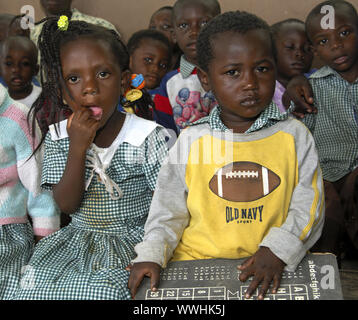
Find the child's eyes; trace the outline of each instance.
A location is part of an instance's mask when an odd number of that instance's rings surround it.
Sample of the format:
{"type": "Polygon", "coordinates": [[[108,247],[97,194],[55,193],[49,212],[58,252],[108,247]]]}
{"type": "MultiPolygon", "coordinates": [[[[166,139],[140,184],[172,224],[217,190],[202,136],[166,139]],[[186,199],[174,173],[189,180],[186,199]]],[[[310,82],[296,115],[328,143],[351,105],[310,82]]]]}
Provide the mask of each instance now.
{"type": "Polygon", "coordinates": [[[146,63],[152,63],[153,59],[149,57],[145,57],[144,60],[146,63]]]}
{"type": "Polygon", "coordinates": [[[12,64],[13,63],[9,61],[5,61],[4,65],[5,64],[7,66],[11,66],[12,64]]]}
{"type": "Polygon", "coordinates": [[[26,67],[30,66],[30,62],[26,61],[25,61],[21,64],[26,67]]]}
{"type": "Polygon", "coordinates": [[[321,39],[318,43],[319,45],[323,45],[327,44],[328,40],[326,39],[321,39]]]}
{"type": "Polygon", "coordinates": [[[188,26],[188,24],[186,23],[181,23],[177,26],[181,29],[186,29],[188,26]]]}
{"type": "Polygon", "coordinates": [[[168,65],[164,63],[162,63],[158,66],[162,69],[167,69],[168,67],[168,65]]]}
{"type": "Polygon", "coordinates": [[[164,30],[168,30],[172,28],[170,25],[167,25],[165,24],[160,27],[164,30]]]}
{"type": "Polygon", "coordinates": [[[345,30],[341,32],[340,31],[340,35],[344,37],[348,36],[350,33],[350,31],[349,30],[345,30]]]}
{"type": "Polygon", "coordinates": [[[260,73],[264,73],[269,71],[269,68],[265,66],[260,66],[255,69],[260,73]]]}
{"type": "Polygon", "coordinates": [[[101,79],[102,79],[109,78],[107,77],[111,74],[110,73],[106,71],[102,71],[98,73],[98,77],[101,79]]]}
{"type": "Polygon", "coordinates": [[[201,22],[201,27],[203,27],[209,22],[206,20],[201,22]]]}
{"type": "Polygon", "coordinates": [[[69,76],[67,79],[68,82],[72,84],[77,83],[79,80],[80,79],[76,76],[69,76]]]}
{"type": "Polygon", "coordinates": [[[239,71],[237,70],[230,70],[225,73],[225,74],[231,77],[234,77],[239,75],[239,71]]]}

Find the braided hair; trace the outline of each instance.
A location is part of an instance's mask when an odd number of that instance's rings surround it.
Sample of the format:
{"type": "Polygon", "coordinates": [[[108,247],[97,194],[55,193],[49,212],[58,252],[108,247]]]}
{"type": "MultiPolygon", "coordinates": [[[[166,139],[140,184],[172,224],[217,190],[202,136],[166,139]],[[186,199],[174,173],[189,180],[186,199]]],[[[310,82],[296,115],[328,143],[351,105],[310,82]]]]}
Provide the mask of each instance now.
{"type": "Polygon", "coordinates": [[[44,140],[49,125],[58,122],[71,113],[69,107],[63,102],[63,88],[71,96],[65,83],[62,76],[62,70],[60,56],[60,48],[67,43],[83,37],[105,41],[109,44],[114,56],[118,58],[118,63],[122,71],[129,70],[129,57],[127,49],[117,33],[113,30],[108,29],[101,26],[95,25],[82,21],[69,21],[67,30],[60,30],[57,25],[58,17],[50,17],[42,20],[35,24],[39,24],[45,21],[37,44],[41,54],[40,73],[40,80],[42,88],[42,92],[38,98],[33,104],[31,110],[34,116],[32,125],[34,128],[36,119],[37,120],[43,135],[41,142],[44,140]]]}

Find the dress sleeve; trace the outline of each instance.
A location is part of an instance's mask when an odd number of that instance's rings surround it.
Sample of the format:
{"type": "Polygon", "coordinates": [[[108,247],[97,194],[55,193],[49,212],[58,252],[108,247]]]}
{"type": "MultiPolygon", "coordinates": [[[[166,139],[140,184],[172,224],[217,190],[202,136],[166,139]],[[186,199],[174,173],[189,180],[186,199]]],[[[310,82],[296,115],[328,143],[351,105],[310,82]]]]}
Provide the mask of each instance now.
{"type": "Polygon", "coordinates": [[[49,190],[52,190],[52,186],[57,184],[61,179],[66,166],[67,158],[67,153],[64,149],[60,141],[64,141],[62,140],[56,141],[52,140],[50,132],[48,132],[45,139],[44,146],[44,155],[42,176],[41,183],[42,188],[49,190]]]}
{"type": "Polygon", "coordinates": [[[286,220],[280,227],[272,227],[259,246],[268,247],[279,258],[286,263],[286,271],[294,271],[306,253],[320,237],[322,231],[324,220],[324,192],[322,176],[315,144],[311,133],[303,126],[298,122],[299,125],[295,135],[297,159],[298,163],[298,183],[293,192],[286,220]]]}

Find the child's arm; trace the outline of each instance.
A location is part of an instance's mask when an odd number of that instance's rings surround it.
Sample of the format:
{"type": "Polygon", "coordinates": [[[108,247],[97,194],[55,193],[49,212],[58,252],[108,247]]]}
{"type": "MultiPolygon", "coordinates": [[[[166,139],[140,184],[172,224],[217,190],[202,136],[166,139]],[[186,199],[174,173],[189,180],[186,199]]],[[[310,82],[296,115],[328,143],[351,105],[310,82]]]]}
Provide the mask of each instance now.
{"type": "Polygon", "coordinates": [[[280,266],[277,259],[281,260],[286,265],[285,270],[293,272],[306,253],[320,237],[324,221],[324,193],[322,176],[319,164],[318,156],[313,138],[308,129],[298,122],[293,120],[296,124],[293,123],[292,130],[295,137],[296,151],[296,159],[298,166],[298,182],[292,194],[290,205],[285,222],[279,227],[272,227],[268,233],[260,244],[260,248],[254,256],[254,261],[248,262],[241,268],[244,272],[241,279],[245,280],[249,274],[255,274],[254,280],[248,293],[251,294],[261,281],[264,281],[262,290],[259,293],[263,295],[267,287],[267,283],[274,280],[274,288],[277,288],[277,277],[281,274],[283,265],[280,266]],[[263,268],[266,257],[261,254],[264,249],[266,256],[273,255],[277,257],[276,262],[273,257],[269,259],[270,263],[263,268]]]}
{"type": "Polygon", "coordinates": [[[94,139],[100,122],[91,118],[91,111],[84,108],[73,113],[68,119],[67,130],[70,141],[69,151],[65,169],[61,180],[53,188],[53,194],[56,201],[62,212],[69,214],[74,213],[81,203],[83,197],[85,186],[85,168],[86,152],[94,139]]]}
{"type": "Polygon", "coordinates": [[[41,190],[41,178],[43,154],[43,147],[39,148],[36,153],[32,155],[39,141],[41,136],[39,127],[35,123],[34,134],[35,137],[32,137],[32,130],[30,126],[32,122],[31,116],[28,122],[25,115],[19,120],[19,124],[23,131],[16,136],[16,146],[17,168],[19,179],[28,192],[27,209],[28,214],[31,216],[36,242],[42,238],[58,230],[60,226],[60,217],[58,209],[50,191],[46,190],[41,190]]]}
{"type": "Polygon", "coordinates": [[[297,76],[290,80],[288,84],[285,92],[282,98],[284,104],[287,109],[291,100],[295,105],[295,111],[292,113],[299,118],[303,119],[306,113],[316,113],[317,111],[314,105],[313,93],[312,88],[307,78],[303,75],[297,76]]]}

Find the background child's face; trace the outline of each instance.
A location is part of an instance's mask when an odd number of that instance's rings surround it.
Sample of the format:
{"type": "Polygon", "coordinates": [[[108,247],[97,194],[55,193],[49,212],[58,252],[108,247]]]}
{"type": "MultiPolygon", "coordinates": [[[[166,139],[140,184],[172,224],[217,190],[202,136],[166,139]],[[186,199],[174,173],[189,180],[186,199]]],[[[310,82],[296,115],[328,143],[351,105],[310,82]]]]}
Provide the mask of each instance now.
{"type": "Polygon", "coordinates": [[[157,30],[165,34],[171,42],[173,42],[173,38],[172,34],[173,30],[172,20],[171,16],[172,12],[171,10],[161,10],[153,15],[151,18],[149,25],[149,29],[152,29],[157,30]]]}
{"type": "Polygon", "coordinates": [[[8,88],[10,94],[15,93],[20,93],[28,90],[31,85],[32,77],[37,74],[38,70],[37,61],[37,57],[35,57],[33,51],[25,46],[16,45],[12,44],[8,44],[5,42],[2,49],[1,62],[1,73],[8,88]]]}
{"type": "Polygon", "coordinates": [[[168,48],[161,42],[157,40],[149,39],[143,39],[140,43],[139,47],[134,51],[130,58],[130,68],[132,72],[138,74],[142,74],[145,80],[147,89],[153,89],[159,86],[160,82],[162,78],[167,72],[170,64],[169,57],[169,52],[168,48]]]}
{"type": "Polygon", "coordinates": [[[41,5],[48,16],[49,15],[56,15],[64,13],[66,11],[70,10],[72,2],[72,0],[40,0],[41,5]]]}
{"type": "Polygon", "coordinates": [[[72,111],[75,112],[82,108],[89,108],[98,107],[102,109],[101,126],[102,128],[116,109],[121,92],[122,83],[122,75],[119,64],[111,49],[109,44],[101,40],[90,39],[86,38],[81,38],[74,41],[68,42],[61,48],[60,55],[63,79],[73,99],[67,94],[66,88],[62,88],[63,96],[72,111]]]}
{"type": "Polygon", "coordinates": [[[275,44],[277,51],[276,55],[277,69],[277,75],[280,82],[286,83],[295,76],[308,72],[311,66],[313,58],[313,54],[310,47],[310,44],[305,32],[305,28],[303,24],[295,23],[290,23],[282,26],[275,39],[275,44]]]}
{"type": "Polygon", "coordinates": [[[358,71],[358,46],[357,21],[350,12],[349,13],[347,8],[341,7],[335,9],[335,29],[322,29],[320,24],[322,15],[318,15],[311,20],[308,28],[315,55],[319,56],[323,63],[340,73],[343,78],[350,77],[350,73],[355,73],[354,78],[351,80],[354,81],[358,71]]]}
{"type": "Polygon", "coordinates": [[[222,109],[222,113],[223,117],[232,119],[236,121],[249,121],[256,118],[267,106],[271,101],[274,93],[275,85],[275,66],[269,34],[261,30],[252,30],[243,35],[236,32],[228,32],[218,35],[212,42],[213,58],[210,63],[208,71],[206,75],[209,85],[222,109]]]}
{"type": "Polygon", "coordinates": [[[214,17],[212,11],[209,6],[206,6],[204,2],[192,2],[194,3],[187,2],[177,9],[175,14],[174,23],[174,32],[173,36],[179,47],[182,51],[186,59],[190,62],[196,64],[196,58],[197,60],[196,51],[196,43],[198,35],[202,27],[204,26],[214,17]]]}

